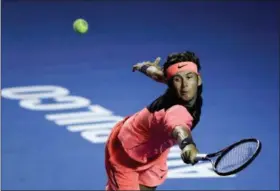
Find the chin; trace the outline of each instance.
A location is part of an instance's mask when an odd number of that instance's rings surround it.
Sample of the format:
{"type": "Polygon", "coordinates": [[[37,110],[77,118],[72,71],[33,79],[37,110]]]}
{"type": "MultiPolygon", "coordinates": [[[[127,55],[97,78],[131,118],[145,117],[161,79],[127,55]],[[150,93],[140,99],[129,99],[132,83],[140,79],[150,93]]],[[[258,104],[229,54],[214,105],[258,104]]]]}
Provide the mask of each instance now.
{"type": "Polygon", "coordinates": [[[189,97],[182,97],[181,99],[186,102],[193,100],[189,97]]]}
{"type": "Polygon", "coordinates": [[[189,95],[185,95],[180,98],[185,102],[189,102],[194,100],[193,99],[195,98],[195,96],[189,95]]]}

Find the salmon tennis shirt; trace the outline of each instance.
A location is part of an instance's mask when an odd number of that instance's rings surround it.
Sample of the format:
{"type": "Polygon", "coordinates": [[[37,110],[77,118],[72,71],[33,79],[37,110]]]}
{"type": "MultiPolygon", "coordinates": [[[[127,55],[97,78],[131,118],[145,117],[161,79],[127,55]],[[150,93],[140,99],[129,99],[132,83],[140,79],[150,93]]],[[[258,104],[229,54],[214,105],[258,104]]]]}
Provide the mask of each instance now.
{"type": "Polygon", "coordinates": [[[146,107],[133,115],[127,119],[122,127],[119,132],[118,137],[125,151],[131,158],[140,163],[145,164],[152,158],[159,156],[165,151],[175,145],[177,142],[172,136],[173,129],[177,126],[182,126],[191,130],[193,118],[185,107],[180,105],[174,105],[166,110],[164,109],[151,113],[146,107]]]}

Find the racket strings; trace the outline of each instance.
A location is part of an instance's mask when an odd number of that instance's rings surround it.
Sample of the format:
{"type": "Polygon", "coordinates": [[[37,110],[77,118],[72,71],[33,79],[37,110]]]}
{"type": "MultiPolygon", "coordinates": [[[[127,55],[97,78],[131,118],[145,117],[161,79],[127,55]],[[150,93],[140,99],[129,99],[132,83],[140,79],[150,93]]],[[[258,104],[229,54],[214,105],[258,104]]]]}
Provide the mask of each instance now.
{"type": "Polygon", "coordinates": [[[225,173],[233,171],[241,167],[249,160],[253,157],[257,149],[258,145],[258,144],[254,142],[245,142],[247,143],[243,143],[234,147],[225,154],[221,159],[216,166],[216,169],[218,172],[225,173]]]}

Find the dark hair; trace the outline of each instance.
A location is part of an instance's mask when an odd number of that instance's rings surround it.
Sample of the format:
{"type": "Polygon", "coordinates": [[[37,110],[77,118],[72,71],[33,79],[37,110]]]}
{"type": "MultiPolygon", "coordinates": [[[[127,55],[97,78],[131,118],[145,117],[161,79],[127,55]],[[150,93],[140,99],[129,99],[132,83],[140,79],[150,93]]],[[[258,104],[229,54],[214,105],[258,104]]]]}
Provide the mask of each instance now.
{"type": "MultiPolygon", "coordinates": [[[[147,107],[150,112],[160,111],[158,110],[164,109],[166,110],[174,105],[179,104],[185,106],[192,116],[194,120],[193,119],[193,124],[192,128],[193,128],[197,125],[200,120],[201,113],[201,109],[203,104],[202,91],[203,93],[203,85],[198,86],[197,97],[195,104],[191,107],[188,107],[188,106],[181,103],[175,95],[174,97],[174,92],[171,87],[172,85],[172,79],[170,79],[167,83],[169,87],[166,92],[155,100],[147,107]]],[[[165,77],[166,75],[166,69],[170,66],[179,62],[189,61],[195,63],[197,66],[199,72],[201,69],[200,62],[199,58],[195,55],[195,53],[188,51],[180,53],[176,53],[168,55],[166,62],[164,63],[163,70],[165,77]]]]}

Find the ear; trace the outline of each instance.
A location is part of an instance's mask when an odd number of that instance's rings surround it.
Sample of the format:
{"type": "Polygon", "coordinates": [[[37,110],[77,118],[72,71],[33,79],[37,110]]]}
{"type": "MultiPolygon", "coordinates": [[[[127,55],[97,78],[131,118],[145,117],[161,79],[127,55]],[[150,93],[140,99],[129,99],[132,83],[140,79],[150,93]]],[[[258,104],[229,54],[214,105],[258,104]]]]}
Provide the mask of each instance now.
{"type": "Polygon", "coordinates": [[[201,75],[198,75],[198,86],[201,86],[202,84],[202,79],[201,75]]]}

